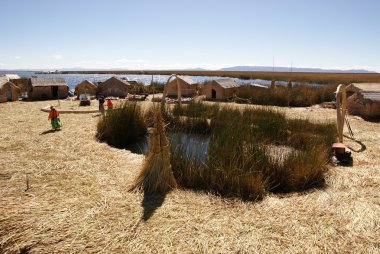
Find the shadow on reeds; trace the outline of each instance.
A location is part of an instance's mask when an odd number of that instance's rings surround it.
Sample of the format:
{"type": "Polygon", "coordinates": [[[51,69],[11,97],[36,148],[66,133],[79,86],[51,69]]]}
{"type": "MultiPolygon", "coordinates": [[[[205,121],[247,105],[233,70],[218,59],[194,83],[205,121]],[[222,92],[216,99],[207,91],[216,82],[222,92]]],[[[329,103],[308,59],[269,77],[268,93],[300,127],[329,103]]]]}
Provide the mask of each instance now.
{"type": "Polygon", "coordinates": [[[144,192],[144,197],[141,205],[143,208],[143,214],[142,219],[145,221],[149,220],[150,218],[154,213],[163,203],[165,199],[168,192],[157,194],[148,194],[145,190],[144,192]]]}

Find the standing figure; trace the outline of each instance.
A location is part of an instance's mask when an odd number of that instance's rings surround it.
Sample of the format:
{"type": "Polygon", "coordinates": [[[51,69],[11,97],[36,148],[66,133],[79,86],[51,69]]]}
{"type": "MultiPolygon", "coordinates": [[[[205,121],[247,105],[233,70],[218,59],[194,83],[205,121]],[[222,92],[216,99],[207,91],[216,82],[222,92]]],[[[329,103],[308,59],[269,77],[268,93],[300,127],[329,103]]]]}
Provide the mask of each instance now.
{"type": "Polygon", "coordinates": [[[104,104],[105,100],[103,95],[99,95],[98,97],[99,105],[99,111],[102,113],[104,113],[105,109],[104,111],[104,104]]]}
{"type": "Polygon", "coordinates": [[[111,99],[108,98],[107,101],[107,111],[113,109],[113,104],[111,100],[111,99]]]}
{"type": "Polygon", "coordinates": [[[50,112],[48,118],[48,120],[51,120],[51,125],[53,130],[58,130],[62,127],[62,123],[59,117],[59,113],[52,105],[50,108],[50,112]]]}

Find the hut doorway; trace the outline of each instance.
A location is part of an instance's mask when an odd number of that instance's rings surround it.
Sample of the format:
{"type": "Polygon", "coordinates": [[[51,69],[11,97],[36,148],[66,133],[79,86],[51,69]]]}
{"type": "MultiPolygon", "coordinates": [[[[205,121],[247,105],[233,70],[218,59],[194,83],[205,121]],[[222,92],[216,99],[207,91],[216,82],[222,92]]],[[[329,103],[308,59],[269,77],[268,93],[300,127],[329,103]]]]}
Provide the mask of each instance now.
{"type": "Polygon", "coordinates": [[[53,98],[57,98],[58,96],[58,86],[53,86],[51,87],[52,91],[52,94],[53,98]]]}
{"type": "Polygon", "coordinates": [[[6,92],[6,95],[7,101],[12,101],[12,93],[10,89],[10,86],[9,88],[6,92]]]}
{"type": "Polygon", "coordinates": [[[212,99],[216,99],[216,90],[212,89],[211,92],[211,97],[212,99]]]}

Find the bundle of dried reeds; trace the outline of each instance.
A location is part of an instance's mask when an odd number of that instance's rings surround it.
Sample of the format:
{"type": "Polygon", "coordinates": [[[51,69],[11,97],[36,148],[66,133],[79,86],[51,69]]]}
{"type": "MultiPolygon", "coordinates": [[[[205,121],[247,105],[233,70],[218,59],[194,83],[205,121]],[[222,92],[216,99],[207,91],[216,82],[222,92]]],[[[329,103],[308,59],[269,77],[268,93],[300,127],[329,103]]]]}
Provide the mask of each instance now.
{"type": "Polygon", "coordinates": [[[149,151],[139,174],[133,184],[131,190],[142,189],[146,193],[150,194],[157,193],[163,193],[175,188],[177,184],[172,171],[170,161],[170,151],[169,142],[164,131],[164,123],[161,110],[159,109],[154,112],[154,126],[149,138],[149,151]]]}

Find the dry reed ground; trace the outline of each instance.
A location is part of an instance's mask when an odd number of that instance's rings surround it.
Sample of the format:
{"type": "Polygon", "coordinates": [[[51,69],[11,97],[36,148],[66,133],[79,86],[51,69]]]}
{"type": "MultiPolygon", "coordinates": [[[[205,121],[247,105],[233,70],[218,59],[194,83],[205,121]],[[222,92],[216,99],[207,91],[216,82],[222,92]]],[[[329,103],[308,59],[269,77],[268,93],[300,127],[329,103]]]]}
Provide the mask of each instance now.
{"type": "MultiPolygon", "coordinates": [[[[90,114],[62,114],[63,131],[39,135],[50,128],[46,113],[39,111],[48,102],[14,102],[0,105],[0,253],[80,253],[84,252],[165,253],[229,253],[233,252],[250,253],[332,253],[380,253],[380,247],[380,124],[367,122],[355,117],[349,117],[355,136],[365,144],[366,150],[360,153],[354,153],[354,167],[333,167],[328,175],[326,188],[303,193],[280,195],[271,194],[262,201],[256,203],[222,199],[213,195],[185,190],[176,190],[153,201],[140,194],[128,192],[128,188],[143,161],[143,156],[110,147],[104,143],[98,143],[94,138],[98,118],[90,114]],[[26,173],[30,180],[30,189],[26,191],[26,173]]],[[[315,119],[335,119],[335,110],[312,107],[284,109],[288,116],[315,119]]],[[[357,143],[348,142],[355,149],[361,148],[357,143]]],[[[74,103],[63,101],[63,105],[74,103]]]]}

